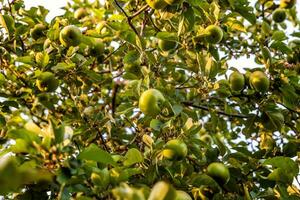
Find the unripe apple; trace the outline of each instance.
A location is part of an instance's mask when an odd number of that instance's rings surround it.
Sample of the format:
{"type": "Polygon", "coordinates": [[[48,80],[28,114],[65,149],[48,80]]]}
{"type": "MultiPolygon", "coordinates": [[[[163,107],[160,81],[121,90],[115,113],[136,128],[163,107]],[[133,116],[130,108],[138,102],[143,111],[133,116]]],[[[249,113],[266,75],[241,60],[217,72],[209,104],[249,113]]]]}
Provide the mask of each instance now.
{"type": "Polygon", "coordinates": [[[289,9],[293,7],[296,3],[296,0],[281,0],[280,2],[280,6],[281,8],[285,8],[289,9]]]}
{"type": "Polygon", "coordinates": [[[76,46],[80,44],[81,42],[82,34],[80,30],[76,26],[70,25],[63,28],[60,33],[60,42],[66,47],[72,46],[76,46]]]}
{"type": "Polygon", "coordinates": [[[159,181],[154,185],[152,189],[149,197],[148,200],[174,200],[176,197],[176,191],[173,187],[173,186],[163,181],[159,181]]]}
{"type": "Polygon", "coordinates": [[[267,92],[269,88],[270,83],[268,78],[264,72],[260,71],[254,71],[250,76],[249,81],[251,86],[255,91],[263,93],[267,92]]]}
{"type": "Polygon", "coordinates": [[[57,88],[59,84],[59,81],[56,79],[54,74],[50,72],[44,72],[39,75],[37,81],[36,79],[36,84],[39,90],[45,92],[54,92],[57,88]]]}
{"type": "Polygon", "coordinates": [[[216,44],[218,43],[222,40],[223,36],[223,32],[221,28],[219,26],[215,25],[210,25],[205,29],[206,35],[207,33],[206,38],[205,36],[207,42],[212,44],[216,44]]]}
{"type": "Polygon", "coordinates": [[[284,9],[279,8],[275,10],[272,16],[272,19],[275,21],[273,22],[279,23],[283,22],[286,18],[286,13],[284,9]]]}
{"type": "Polygon", "coordinates": [[[181,190],[177,190],[176,192],[176,196],[175,200],[192,200],[191,196],[187,193],[186,192],[181,190]]]}
{"type": "Polygon", "coordinates": [[[163,0],[146,0],[146,2],[151,8],[156,9],[162,9],[166,7],[167,5],[167,3],[163,0]]]}
{"type": "Polygon", "coordinates": [[[45,34],[44,31],[46,30],[46,26],[42,24],[36,24],[30,31],[30,33],[31,37],[35,40],[37,40],[42,37],[46,35],[45,34]]]}
{"type": "Polygon", "coordinates": [[[237,71],[236,71],[232,73],[229,78],[229,82],[231,90],[238,92],[239,92],[244,89],[245,84],[245,80],[244,75],[237,71]]]}
{"type": "Polygon", "coordinates": [[[95,40],[91,48],[90,49],[90,55],[96,57],[102,56],[104,53],[104,45],[102,41],[100,40],[95,40]]]}
{"type": "Polygon", "coordinates": [[[181,0],[164,0],[167,4],[171,5],[175,5],[180,3],[183,1],[181,0]]]}
{"type": "Polygon", "coordinates": [[[160,39],[158,42],[158,47],[163,51],[169,51],[174,50],[177,46],[177,42],[175,41],[164,40],[160,39]]]}
{"type": "Polygon", "coordinates": [[[222,163],[216,162],[212,162],[207,168],[207,174],[213,178],[218,182],[222,184],[226,184],[229,180],[230,178],[230,174],[228,168],[222,163]]]}
{"type": "Polygon", "coordinates": [[[178,160],[182,159],[186,157],[188,152],[187,146],[183,141],[176,139],[174,139],[167,142],[164,150],[163,151],[163,156],[169,159],[174,160],[178,160]]]}
{"type": "Polygon", "coordinates": [[[79,20],[80,19],[84,18],[88,14],[86,9],[84,8],[78,8],[74,13],[74,17],[79,20]]]}
{"type": "Polygon", "coordinates": [[[163,95],[159,90],[154,89],[150,89],[142,93],[139,100],[139,107],[140,109],[145,115],[154,116],[158,115],[161,111],[161,109],[160,104],[164,102],[165,100],[164,96],[163,95]]]}

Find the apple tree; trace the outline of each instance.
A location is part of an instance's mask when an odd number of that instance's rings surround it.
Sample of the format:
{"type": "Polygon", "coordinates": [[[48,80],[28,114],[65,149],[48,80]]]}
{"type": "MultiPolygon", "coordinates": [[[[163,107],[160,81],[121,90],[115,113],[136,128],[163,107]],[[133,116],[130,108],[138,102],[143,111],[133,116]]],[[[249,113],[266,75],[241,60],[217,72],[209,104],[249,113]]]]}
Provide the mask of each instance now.
{"type": "Polygon", "coordinates": [[[63,200],[76,199],[158,200],[223,199],[233,200],[270,199],[295,200],[300,198],[299,184],[300,136],[300,24],[296,0],[255,0],[108,0],[102,1],[72,0],[63,9],[65,13],[50,20],[45,20],[49,10],[41,6],[26,9],[23,0],[0,0],[0,198],[34,200],[59,199],[63,200]],[[242,57],[252,59],[256,62],[255,66],[241,62],[234,68],[227,63],[242,57]]]}

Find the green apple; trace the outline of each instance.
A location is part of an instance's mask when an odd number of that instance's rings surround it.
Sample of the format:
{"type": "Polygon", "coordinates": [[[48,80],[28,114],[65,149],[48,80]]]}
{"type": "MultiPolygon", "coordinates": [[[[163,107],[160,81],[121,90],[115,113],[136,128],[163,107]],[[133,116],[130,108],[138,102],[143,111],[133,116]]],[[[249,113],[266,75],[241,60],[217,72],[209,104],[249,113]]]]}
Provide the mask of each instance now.
{"type": "Polygon", "coordinates": [[[251,86],[255,91],[263,93],[267,92],[269,88],[270,83],[268,78],[264,72],[260,71],[256,71],[250,74],[249,81],[251,86]]]}
{"type": "Polygon", "coordinates": [[[234,91],[239,92],[244,89],[245,85],[245,80],[244,75],[237,71],[233,72],[229,77],[229,82],[231,90],[234,91]]]}
{"type": "Polygon", "coordinates": [[[187,146],[183,141],[176,139],[174,139],[167,142],[164,150],[163,151],[163,156],[171,160],[179,160],[185,158],[187,156],[188,150],[187,146]]]}
{"type": "Polygon", "coordinates": [[[272,18],[274,22],[279,23],[283,22],[286,18],[286,13],[284,9],[280,8],[279,8],[275,10],[272,16],[272,18]]]}
{"type": "Polygon", "coordinates": [[[173,187],[173,186],[163,181],[159,181],[154,185],[152,189],[149,197],[148,200],[174,200],[176,197],[176,191],[173,187]]]}
{"type": "Polygon", "coordinates": [[[183,1],[181,0],[164,0],[167,4],[171,5],[175,5],[180,3],[183,1]]]}
{"type": "Polygon", "coordinates": [[[285,8],[289,9],[293,7],[296,3],[296,0],[281,0],[280,2],[280,6],[281,8],[285,8]]]}
{"type": "Polygon", "coordinates": [[[161,49],[163,51],[169,51],[174,50],[177,46],[177,42],[175,41],[165,40],[159,39],[158,44],[159,49],[161,49]]]}
{"type": "Polygon", "coordinates": [[[36,24],[30,31],[30,33],[31,37],[35,40],[37,40],[42,37],[46,35],[45,34],[44,31],[46,30],[46,26],[42,24],[36,24]]]}
{"type": "Polygon", "coordinates": [[[223,32],[221,28],[219,26],[215,25],[209,25],[205,30],[206,36],[206,38],[205,36],[207,42],[212,44],[216,44],[220,42],[221,42],[221,41],[223,37],[223,32]]]}
{"type": "Polygon", "coordinates": [[[176,196],[175,200],[192,200],[191,196],[187,193],[186,192],[181,190],[177,190],[176,192],[176,196]]]}
{"type": "Polygon", "coordinates": [[[84,8],[78,8],[74,13],[74,17],[79,20],[80,19],[84,18],[88,14],[86,9],[84,8]]]}
{"type": "Polygon", "coordinates": [[[73,46],[77,46],[81,43],[82,35],[82,34],[79,28],[75,26],[71,25],[70,25],[63,28],[60,33],[60,38],[59,38],[61,43],[66,47],[73,46]]]}
{"type": "Polygon", "coordinates": [[[155,89],[150,89],[142,93],[139,100],[139,107],[140,109],[145,115],[154,116],[158,115],[161,111],[161,105],[159,105],[165,101],[165,99],[163,95],[159,90],[155,89]]]}
{"type": "Polygon", "coordinates": [[[56,79],[54,74],[50,72],[42,72],[38,77],[36,81],[36,84],[39,90],[45,92],[54,92],[57,88],[59,84],[59,81],[56,79]]]}
{"type": "Polygon", "coordinates": [[[167,5],[167,3],[163,0],[146,0],[146,2],[151,8],[156,9],[162,9],[166,7],[167,5]]]}
{"type": "Polygon", "coordinates": [[[207,174],[213,178],[218,182],[222,184],[226,184],[229,181],[230,177],[230,173],[228,169],[223,163],[218,162],[214,162],[210,164],[209,165],[207,168],[207,174]]]}
{"type": "Polygon", "coordinates": [[[98,40],[95,40],[93,44],[90,48],[90,55],[96,57],[102,56],[104,53],[104,44],[100,39],[96,39],[98,40]]]}

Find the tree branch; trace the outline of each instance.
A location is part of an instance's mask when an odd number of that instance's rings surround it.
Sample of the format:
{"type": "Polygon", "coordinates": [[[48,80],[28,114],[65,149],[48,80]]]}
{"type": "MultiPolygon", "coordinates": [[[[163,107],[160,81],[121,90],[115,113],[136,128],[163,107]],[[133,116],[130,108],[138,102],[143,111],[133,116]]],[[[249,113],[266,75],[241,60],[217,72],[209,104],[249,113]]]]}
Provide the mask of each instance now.
{"type": "MultiPolygon", "coordinates": [[[[236,114],[230,114],[220,110],[215,110],[218,114],[230,117],[239,118],[249,118],[252,117],[248,115],[236,114]]],[[[210,108],[205,106],[199,105],[194,105],[193,102],[182,102],[183,105],[191,107],[196,108],[207,111],[210,111],[210,108]]]]}

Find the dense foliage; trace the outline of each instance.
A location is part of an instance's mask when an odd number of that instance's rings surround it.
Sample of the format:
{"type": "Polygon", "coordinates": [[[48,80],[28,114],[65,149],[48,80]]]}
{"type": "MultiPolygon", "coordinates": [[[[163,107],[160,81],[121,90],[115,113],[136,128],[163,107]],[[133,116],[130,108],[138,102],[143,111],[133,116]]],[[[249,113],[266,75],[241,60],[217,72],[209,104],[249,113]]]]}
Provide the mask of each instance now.
{"type": "Polygon", "coordinates": [[[296,10],[296,0],[259,0],[255,1],[235,0],[107,0],[103,3],[74,0],[64,8],[65,13],[46,22],[48,10],[42,6],[26,9],[22,0],[0,0],[0,194],[7,199],[83,199],[155,200],[222,199],[280,199],[289,200],[300,199],[299,185],[300,127],[300,24],[296,10]],[[259,69],[242,62],[238,69],[229,66],[226,62],[244,56],[255,58],[259,69]]]}

